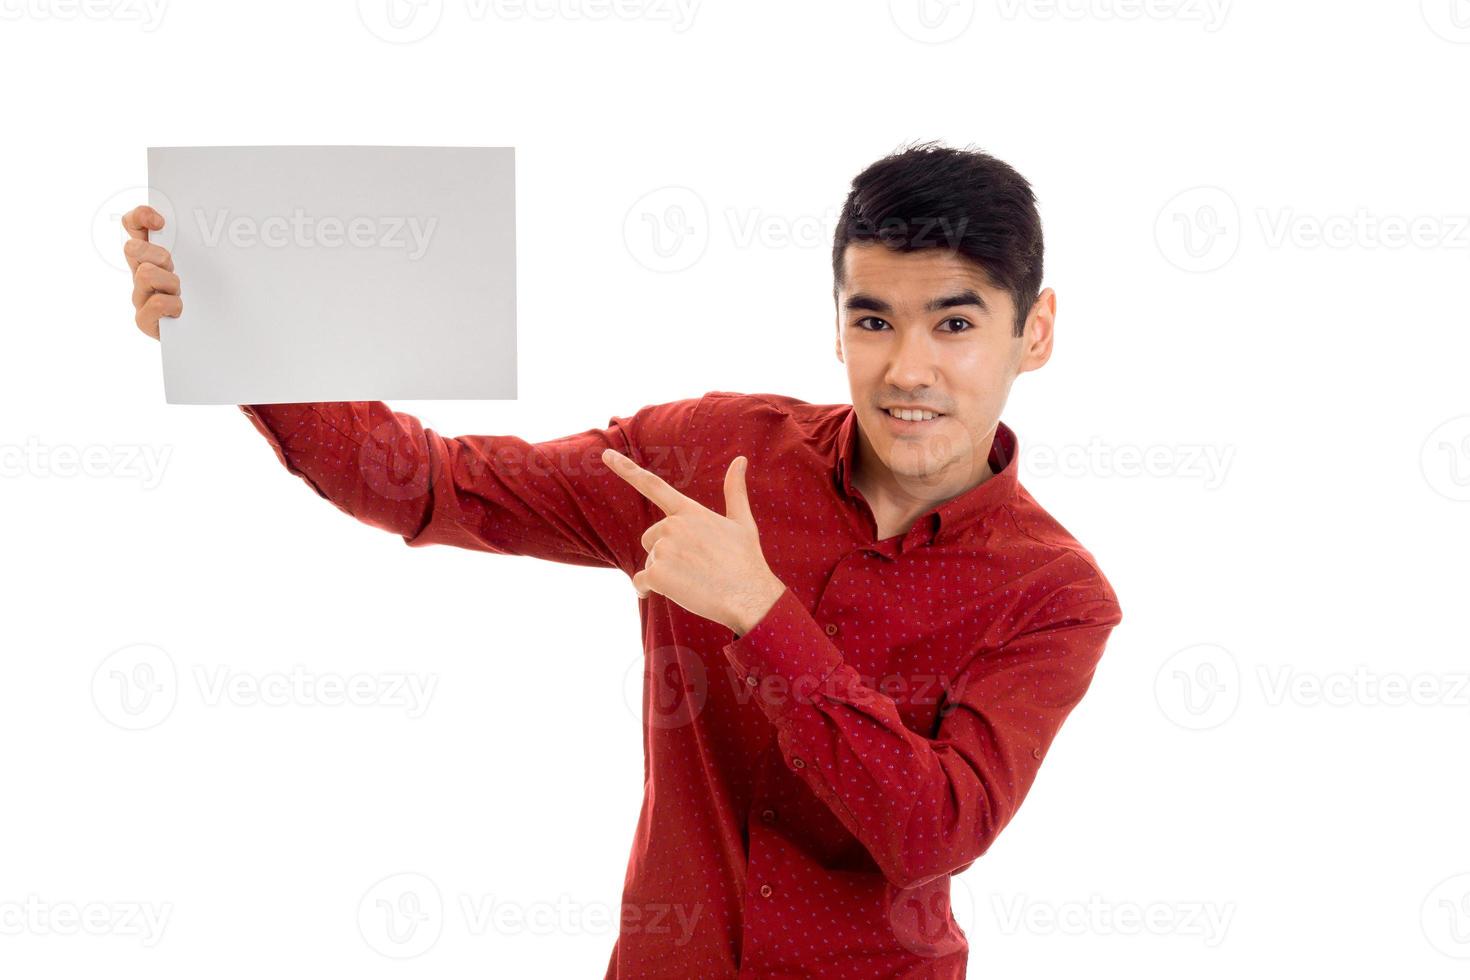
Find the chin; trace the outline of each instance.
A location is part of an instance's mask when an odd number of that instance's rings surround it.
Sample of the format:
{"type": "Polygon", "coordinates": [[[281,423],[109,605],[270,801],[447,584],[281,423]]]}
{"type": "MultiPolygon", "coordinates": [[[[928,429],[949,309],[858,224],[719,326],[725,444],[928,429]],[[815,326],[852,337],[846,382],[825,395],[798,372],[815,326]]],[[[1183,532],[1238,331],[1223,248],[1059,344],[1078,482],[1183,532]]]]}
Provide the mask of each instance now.
{"type": "Polygon", "coordinates": [[[951,461],[947,455],[942,458],[936,456],[926,440],[909,440],[905,443],[894,442],[889,444],[885,461],[890,470],[896,474],[909,477],[922,477],[931,475],[947,466],[951,461]]]}

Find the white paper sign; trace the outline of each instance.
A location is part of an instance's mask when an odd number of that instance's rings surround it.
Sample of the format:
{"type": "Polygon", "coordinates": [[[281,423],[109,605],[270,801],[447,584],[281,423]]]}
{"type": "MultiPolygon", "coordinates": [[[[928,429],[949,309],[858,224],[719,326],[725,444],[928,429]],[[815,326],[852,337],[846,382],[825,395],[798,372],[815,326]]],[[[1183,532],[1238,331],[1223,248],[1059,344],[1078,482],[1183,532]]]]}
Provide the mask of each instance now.
{"type": "Polygon", "coordinates": [[[149,236],[171,251],[180,280],[183,315],[159,322],[166,402],[188,404],[237,404],[324,401],[516,398],[514,148],[508,147],[261,146],[257,147],[154,147],[148,149],[149,203],[165,216],[166,228],[149,236]]]}

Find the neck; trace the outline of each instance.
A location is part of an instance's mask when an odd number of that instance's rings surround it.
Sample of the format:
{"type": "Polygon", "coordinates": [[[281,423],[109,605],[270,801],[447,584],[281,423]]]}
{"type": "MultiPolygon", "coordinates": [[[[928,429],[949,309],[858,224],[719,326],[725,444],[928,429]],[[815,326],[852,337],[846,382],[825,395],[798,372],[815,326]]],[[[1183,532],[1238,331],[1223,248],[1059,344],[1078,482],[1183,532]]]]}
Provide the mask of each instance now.
{"type": "Polygon", "coordinates": [[[943,470],[921,476],[905,476],[897,474],[878,457],[860,430],[850,480],[871,509],[879,527],[879,539],[907,531],[920,516],[983,483],[995,475],[988,462],[996,431],[993,427],[982,442],[977,443],[977,453],[948,461],[943,470]],[[977,457],[982,462],[977,473],[966,466],[977,457]]]}

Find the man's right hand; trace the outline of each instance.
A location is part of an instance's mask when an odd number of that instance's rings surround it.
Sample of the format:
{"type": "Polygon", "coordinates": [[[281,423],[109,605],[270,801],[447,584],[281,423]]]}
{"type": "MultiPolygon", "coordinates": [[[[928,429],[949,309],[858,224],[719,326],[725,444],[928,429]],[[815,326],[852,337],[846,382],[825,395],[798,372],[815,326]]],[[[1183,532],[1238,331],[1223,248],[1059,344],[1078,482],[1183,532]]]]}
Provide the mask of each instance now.
{"type": "Polygon", "coordinates": [[[178,317],[182,311],[179,277],[173,271],[173,260],[167,249],[148,240],[149,231],[158,231],[164,227],[164,217],[148,205],[140,205],[122,216],[122,223],[129,236],[122,249],[132,271],[134,285],[132,299],[136,311],[135,322],[139,329],[154,339],[159,339],[159,321],[161,317],[178,317]]]}

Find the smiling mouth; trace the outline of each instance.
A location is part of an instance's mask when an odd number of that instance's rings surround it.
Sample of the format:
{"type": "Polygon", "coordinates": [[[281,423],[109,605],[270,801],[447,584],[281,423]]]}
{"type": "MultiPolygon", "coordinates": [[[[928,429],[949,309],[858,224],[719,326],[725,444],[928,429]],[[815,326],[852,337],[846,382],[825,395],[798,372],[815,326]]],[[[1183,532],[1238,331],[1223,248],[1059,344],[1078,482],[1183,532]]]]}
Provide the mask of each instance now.
{"type": "Polygon", "coordinates": [[[884,414],[889,418],[901,424],[908,424],[917,425],[935,421],[945,417],[943,413],[938,413],[914,410],[883,409],[884,414]]]}

